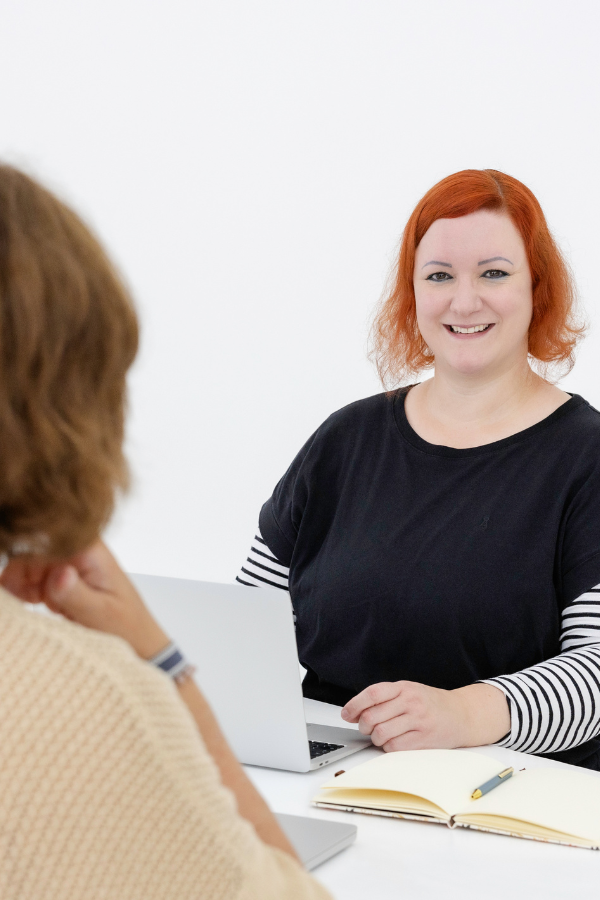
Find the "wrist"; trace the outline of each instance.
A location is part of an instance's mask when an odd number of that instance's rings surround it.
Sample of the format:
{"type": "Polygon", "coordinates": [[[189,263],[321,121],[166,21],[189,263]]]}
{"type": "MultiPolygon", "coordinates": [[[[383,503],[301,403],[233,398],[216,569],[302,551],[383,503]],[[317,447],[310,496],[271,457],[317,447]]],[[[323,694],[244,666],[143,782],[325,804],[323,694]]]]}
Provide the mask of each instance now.
{"type": "Polygon", "coordinates": [[[153,619],[142,632],[136,636],[135,644],[133,642],[133,648],[140,657],[145,660],[149,660],[154,657],[170,644],[170,638],[153,619]]]}
{"type": "Polygon", "coordinates": [[[460,710],[460,718],[463,724],[461,747],[480,746],[495,743],[505,736],[511,730],[510,712],[507,700],[503,692],[498,688],[492,685],[481,683],[477,683],[452,691],[460,710]]]}
{"type": "Polygon", "coordinates": [[[194,673],[196,669],[186,658],[175,643],[170,642],[160,652],[147,660],[152,665],[159,668],[175,681],[179,686],[186,682],[194,673]]]}

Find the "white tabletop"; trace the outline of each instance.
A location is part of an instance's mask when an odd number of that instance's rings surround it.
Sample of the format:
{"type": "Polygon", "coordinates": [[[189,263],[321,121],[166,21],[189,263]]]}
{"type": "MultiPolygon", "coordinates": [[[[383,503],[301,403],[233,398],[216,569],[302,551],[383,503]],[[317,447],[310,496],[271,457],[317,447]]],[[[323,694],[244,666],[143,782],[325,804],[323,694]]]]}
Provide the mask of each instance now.
{"type": "MultiPolygon", "coordinates": [[[[322,783],[331,778],[331,767],[301,774],[247,766],[246,772],[275,811],[354,823],[359,827],[355,844],[320,866],[314,874],[337,900],[352,900],[366,897],[373,900],[472,900],[505,900],[525,898],[555,900],[598,898],[600,894],[600,852],[501,836],[462,829],[450,829],[443,826],[364,815],[349,814],[315,808],[309,804],[322,783]]],[[[497,758],[502,765],[512,765],[516,768],[563,765],[496,747],[484,747],[476,750],[497,758]]],[[[306,699],[307,722],[348,726],[339,717],[339,708],[306,699]]],[[[340,761],[339,767],[347,770],[378,755],[382,752],[372,747],[340,761]]]]}

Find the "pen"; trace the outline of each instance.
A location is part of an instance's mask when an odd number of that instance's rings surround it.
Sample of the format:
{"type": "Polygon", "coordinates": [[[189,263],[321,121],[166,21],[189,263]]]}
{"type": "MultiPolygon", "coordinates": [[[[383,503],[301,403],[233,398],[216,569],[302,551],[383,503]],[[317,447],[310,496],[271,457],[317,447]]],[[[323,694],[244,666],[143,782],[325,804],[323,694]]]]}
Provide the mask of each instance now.
{"type": "Polygon", "coordinates": [[[471,796],[471,799],[475,800],[492,790],[504,781],[506,781],[514,774],[514,767],[509,767],[483,784],[479,787],[475,789],[471,796]]]}

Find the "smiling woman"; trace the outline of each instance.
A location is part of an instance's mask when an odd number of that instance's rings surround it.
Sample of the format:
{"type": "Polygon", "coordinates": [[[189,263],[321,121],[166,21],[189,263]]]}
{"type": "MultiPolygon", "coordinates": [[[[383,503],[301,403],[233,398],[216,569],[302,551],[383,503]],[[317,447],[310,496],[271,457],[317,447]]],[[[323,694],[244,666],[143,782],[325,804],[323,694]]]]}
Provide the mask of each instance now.
{"type": "MultiPolygon", "coordinates": [[[[415,253],[413,282],[414,304],[419,334],[435,362],[435,378],[413,388],[406,400],[406,416],[415,430],[432,443],[460,447],[488,444],[535,424],[569,399],[569,395],[532,372],[528,362],[530,335],[534,306],[533,281],[524,240],[508,213],[485,208],[461,217],[438,219],[427,230],[415,253]],[[492,248],[502,251],[502,255],[486,256],[492,248]],[[490,264],[502,264],[505,268],[489,268],[490,264]],[[443,258],[453,262],[438,262],[443,258]]],[[[538,320],[543,329],[548,327],[538,310],[538,320]]]]}
{"type": "Polygon", "coordinates": [[[305,696],[344,705],[342,715],[386,750],[471,746],[493,742],[600,770],[600,416],[583,398],[563,392],[549,378],[550,369],[569,371],[584,327],[577,322],[572,281],[534,195],[517,180],[498,172],[466,170],[439,182],[419,203],[405,228],[395,278],[374,319],[372,354],[387,392],[353,403],[329,417],[303,447],[262,508],[256,540],[238,581],[289,588],[296,615],[299,656],[307,671],[303,687],[305,696]],[[392,388],[434,366],[432,379],[392,388]]]}
{"type": "MultiPolygon", "coordinates": [[[[511,224],[513,233],[506,236],[518,241],[521,261],[525,262],[531,282],[531,319],[528,331],[528,353],[541,370],[552,365],[564,374],[573,367],[575,346],[585,330],[575,315],[575,289],[568,267],[550,232],[538,201],[526,186],[506,174],[492,170],[468,170],[450,175],[427,192],[415,208],[405,228],[397,266],[391,289],[384,297],[374,324],[372,356],[384,385],[392,386],[434,366],[435,358],[419,327],[415,302],[415,261],[418,251],[423,249],[423,239],[435,223],[435,236],[450,222],[454,225],[475,213],[498,213],[511,224]]],[[[487,254],[468,259],[470,265],[476,260],[478,267],[501,261],[497,250],[487,254]]],[[[452,261],[441,255],[420,255],[421,263],[444,261],[444,276],[448,276],[452,261]]],[[[478,275],[494,278],[504,270],[495,268],[478,275]]],[[[515,260],[509,251],[503,261],[515,260]]],[[[427,275],[435,274],[430,268],[427,275]]]]}

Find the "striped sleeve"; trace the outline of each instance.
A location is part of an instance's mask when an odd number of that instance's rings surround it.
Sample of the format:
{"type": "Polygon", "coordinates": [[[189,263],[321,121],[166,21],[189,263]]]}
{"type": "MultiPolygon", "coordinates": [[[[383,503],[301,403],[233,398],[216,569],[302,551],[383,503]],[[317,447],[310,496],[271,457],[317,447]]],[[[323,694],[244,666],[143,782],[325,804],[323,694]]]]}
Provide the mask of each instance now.
{"type": "Polygon", "coordinates": [[[503,690],[508,700],[511,714],[511,732],[497,744],[513,749],[534,754],[558,752],[577,746],[600,734],[600,585],[596,585],[571,603],[563,612],[560,638],[561,654],[512,675],[504,675],[484,681],[503,690]]]}
{"type": "Polygon", "coordinates": [[[258,528],[250,549],[250,553],[235,580],[244,585],[260,587],[272,587],[288,591],[289,568],[281,564],[265,542],[258,528]]]}

